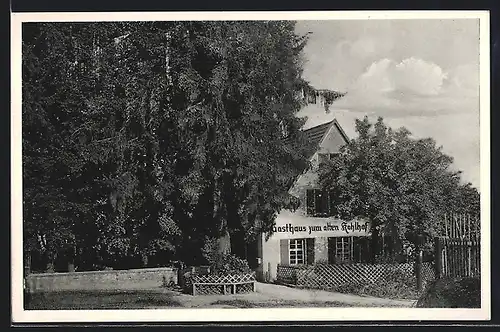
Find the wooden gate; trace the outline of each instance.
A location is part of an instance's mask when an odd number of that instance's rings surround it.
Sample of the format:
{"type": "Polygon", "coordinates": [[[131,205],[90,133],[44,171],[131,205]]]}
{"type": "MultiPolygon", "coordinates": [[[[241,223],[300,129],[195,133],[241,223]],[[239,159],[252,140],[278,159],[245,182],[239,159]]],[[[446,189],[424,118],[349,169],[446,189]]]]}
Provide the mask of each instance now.
{"type": "Polygon", "coordinates": [[[464,214],[456,215],[446,215],[444,226],[444,236],[435,237],[435,249],[436,253],[435,257],[436,277],[472,277],[480,275],[480,245],[479,218],[473,218],[469,215],[464,214]]]}

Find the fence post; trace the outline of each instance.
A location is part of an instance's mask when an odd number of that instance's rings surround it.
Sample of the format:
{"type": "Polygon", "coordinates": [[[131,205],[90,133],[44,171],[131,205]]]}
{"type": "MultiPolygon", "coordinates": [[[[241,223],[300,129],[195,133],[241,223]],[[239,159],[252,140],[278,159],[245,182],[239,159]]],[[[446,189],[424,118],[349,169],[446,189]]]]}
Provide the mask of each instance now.
{"type": "Polygon", "coordinates": [[[423,281],[422,278],[422,259],[423,253],[421,249],[419,247],[417,254],[415,265],[416,280],[417,286],[417,290],[420,291],[422,290],[423,281]]]}
{"type": "Polygon", "coordinates": [[[435,279],[437,279],[441,278],[442,274],[442,263],[443,253],[442,242],[440,238],[439,237],[435,237],[435,279]]]}

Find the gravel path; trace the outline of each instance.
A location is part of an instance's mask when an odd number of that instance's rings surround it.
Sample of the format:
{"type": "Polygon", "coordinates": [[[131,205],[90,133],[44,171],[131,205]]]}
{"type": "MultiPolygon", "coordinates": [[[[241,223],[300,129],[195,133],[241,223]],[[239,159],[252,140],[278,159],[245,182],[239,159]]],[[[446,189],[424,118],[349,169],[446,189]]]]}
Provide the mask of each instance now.
{"type": "Polygon", "coordinates": [[[257,283],[256,292],[254,293],[230,295],[207,295],[195,296],[183,294],[174,295],[174,299],[182,303],[183,307],[231,307],[224,303],[236,302],[245,303],[250,305],[266,307],[266,304],[295,303],[295,306],[314,304],[317,306],[324,302],[326,306],[331,303],[347,306],[360,307],[389,307],[412,307],[415,301],[407,300],[396,300],[354,295],[318,290],[312,290],[300,289],[274,284],[257,283]],[[213,302],[223,302],[219,305],[214,305],[213,302]]]}
{"type": "Polygon", "coordinates": [[[346,294],[317,290],[299,289],[280,285],[257,283],[255,292],[245,294],[223,295],[206,295],[194,296],[182,293],[176,290],[164,288],[140,289],[133,290],[91,291],[80,290],[42,293],[33,294],[28,309],[43,309],[47,310],[66,309],[130,309],[181,308],[286,308],[294,307],[298,308],[313,307],[412,307],[414,301],[394,300],[346,294]]]}
{"type": "Polygon", "coordinates": [[[309,302],[313,302],[317,301],[324,302],[332,301],[341,302],[348,304],[356,304],[358,305],[363,304],[372,306],[375,305],[387,306],[387,305],[411,307],[414,301],[408,300],[395,300],[387,299],[365,296],[361,296],[321,290],[314,290],[300,289],[279,285],[259,283],[257,285],[257,292],[273,298],[279,298],[289,300],[295,300],[309,302]]]}

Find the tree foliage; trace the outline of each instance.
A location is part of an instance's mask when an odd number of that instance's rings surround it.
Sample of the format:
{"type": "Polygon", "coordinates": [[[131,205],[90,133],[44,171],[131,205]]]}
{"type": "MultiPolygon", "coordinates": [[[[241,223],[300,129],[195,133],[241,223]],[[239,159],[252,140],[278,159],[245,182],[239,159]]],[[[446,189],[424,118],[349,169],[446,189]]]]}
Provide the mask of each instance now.
{"type": "Polygon", "coordinates": [[[262,230],[270,228],[276,213],[291,202],[285,190],[289,180],[306,166],[306,144],[299,130],[305,121],[295,116],[303,102],[298,92],[309,85],[301,79],[301,52],[308,38],[294,34],[294,22],[133,22],[93,23],[38,23],[23,25],[23,158],[25,248],[46,254],[50,260],[71,250],[80,269],[93,269],[105,265],[119,267],[161,264],[173,259],[202,259],[202,248],[207,238],[217,238],[229,234],[233,240],[232,250],[241,257],[244,251],[242,245],[262,230]]]}
{"type": "Polygon", "coordinates": [[[381,118],[373,125],[366,116],[363,120],[356,120],[357,137],[344,146],[339,157],[324,165],[320,172],[320,182],[323,187],[333,192],[335,213],[344,219],[366,218],[372,221],[372,231],[375,237],[385,233],[399,239],[407,239],[416,244],[419,237],[429,238],[441,230],[444,213],[452,211],[463,211],[474,214],[479,214],[479,192],[469,184],[461,184],[460,173],[451,169],[453,159],[442,151],[431,138],[419,139],[413,138],[410,132],[404,128],[394,130],[386,126],[381,118]]]}

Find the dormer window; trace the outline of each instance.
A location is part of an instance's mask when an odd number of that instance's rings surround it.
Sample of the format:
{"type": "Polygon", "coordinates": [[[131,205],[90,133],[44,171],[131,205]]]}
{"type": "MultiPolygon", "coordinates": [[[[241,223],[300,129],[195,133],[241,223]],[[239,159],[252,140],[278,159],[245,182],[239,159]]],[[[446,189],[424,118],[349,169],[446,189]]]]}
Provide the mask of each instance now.
{"type": "Polygon", "coordinates": [[[324,191],[319,189],[308,189],[306,192],[307,215],[311,216],[320,217],[325,217],[330,216],[331,195],[328,191],[324,191]]]}

